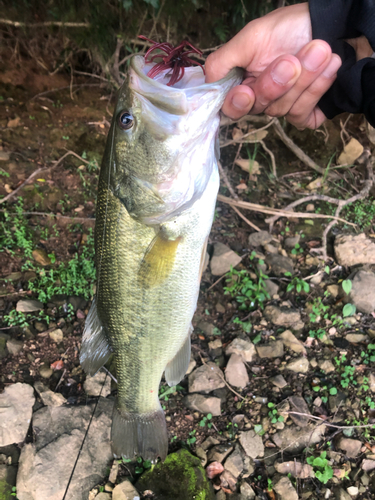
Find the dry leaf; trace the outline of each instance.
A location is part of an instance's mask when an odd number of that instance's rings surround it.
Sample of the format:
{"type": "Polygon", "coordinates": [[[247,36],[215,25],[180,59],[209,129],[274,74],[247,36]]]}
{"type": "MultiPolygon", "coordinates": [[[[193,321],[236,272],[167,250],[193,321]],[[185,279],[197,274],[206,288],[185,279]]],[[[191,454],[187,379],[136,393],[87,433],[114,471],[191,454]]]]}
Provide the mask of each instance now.
{"type": "Polygon", "coordinates": [[[235,187],[237,188],[235,189],[242,190],[247,190],[248,188],[248,187],[245,183],[241,183],[235,187]]]}
{"type": "Polygon", "coordinates": [[[249,159],[239,159],[234,163],[237,165],[243,170],[250,173],[252,175],[259,175],[260,173],[260,167],[261,167],[257,161],[249,159]]]}
{"type": "Polygon", "coordinates": [[[13,191],[9,184],[5,184],[4,187],[6,192],[9,194],[13,191]]]}
{"type": "Polygon", "coordinates": [[[209,464],[206,469],[206,474],[209,479],[211,479],[220,474],[224,471],[224,469],[223,465],[219,462],[216,461],[209,464]]]}
{"type": "Polygon", "coordinates": [[[64,362],[61,360],[57,360],[59,361],[56,361],[50,365],[50,368],[56,371],[63,369],[64,365],[64,362]]]}
{"type": "Polygon", "coordinates": [[[232,131],[232,136],[233,140],[238,141],[242,140],[244,134],[242,130],[236,127],[234,127],[232,131]]]}
{"type": "Polygon", "coordinates": [[[356,138],[352,138],[349,142],[344,148],[338,159],[338,164],[342,165],[343,164],[350,164],[354,163],[357,158],[363,153],[364,148],[360,142],[356,138]]]}
{"type": "Polygon", "coordinates": [[[20,117],[17,117],[8,121],[7,126],[9,128],[13,128],[17,127],[21,124],[21,120],[20,117]]]}
{"type": "Polygon", "coordinates": [[[306,186],[307,190],[312,191],[313,191],[322,187],[323,185],[323,177],[319,177],[317,178],[306,186]]]}

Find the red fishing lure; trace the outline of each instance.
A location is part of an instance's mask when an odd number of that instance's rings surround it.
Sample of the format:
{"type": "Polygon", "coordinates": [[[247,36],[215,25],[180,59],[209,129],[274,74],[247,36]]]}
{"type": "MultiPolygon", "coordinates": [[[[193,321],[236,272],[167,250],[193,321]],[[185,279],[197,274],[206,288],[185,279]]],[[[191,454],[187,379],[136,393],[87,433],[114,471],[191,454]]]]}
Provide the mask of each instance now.
{"type": "Polygon", "coordinates": [[[204,73],[204,68],[200,63],[188,56],[195,53],[202,56],[202,52],[196,48],[188,41],[184,41],[176,47],[173,47],[169,42],[158,43],[142,35],[138,37],[153,44],[147,51],[145,55],[145,61],[148,63],[154,62],[158,58],[163,60],[154,65],[146,76],[153,78],[162,71],[170,68],[172,71],[171,77],[166,86],[172,86],[183,78],[184,74],[184,68],[194,65],[200,66],[204,73]],[[149,55],[156,49],[163,51],[166,55],[158,53],[151,56],[149,55]]]}

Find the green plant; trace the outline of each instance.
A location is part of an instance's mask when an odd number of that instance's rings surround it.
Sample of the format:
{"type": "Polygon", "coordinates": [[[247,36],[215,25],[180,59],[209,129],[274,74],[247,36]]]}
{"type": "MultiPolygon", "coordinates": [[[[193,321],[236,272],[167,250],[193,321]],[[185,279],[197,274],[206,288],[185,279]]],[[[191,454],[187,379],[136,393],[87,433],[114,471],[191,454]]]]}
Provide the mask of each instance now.
{"type": "Polygon", "coordinates": [[[254,282],[250,277],[248,270],[242,270],[238,271],[232,268],[227,274],[226,282],[228,285],[224,287],[225,294],[230,294],[240,304],[239,309],[242,310],[253,310],[258,307],[263,308],[264,306],[264,302],[270,299],[270,296],[266,290],[264,280],[269,278],[260,271],[258,275],[258,282],[254,282]]]}
{"type": "Polygon", "coordinates": [[[209,413],[207,415],[203,417],[199,424],[201,427],[205,427],[207,425],[208,428],[212,428],[212,423],[209,421],[212,419],[212,415],[213,414],[209,413]]]}
{"type": "Polygon", "coordinates": [[[187,444],[190,446],[196,442],[196,436],[195,438],[196,430],[192,430],[194,431],[189,432],[189,438],[187,440],[187,444]]]}
{"type": "Polygon", "coordinates": [[[362,360],[364,364],[374,363],[375,361],[375,352],[374,354],[370,354],[375,350],[375,344],[368,344],[367,347],[367,351],[371,351],[370,352],[362,351],[361,354],[362,360]]]}
{"type": "Polygon", "coordinates": [[[241,321],[237,316],[233,321],[234,324],[239,324],[245,333],[250,333],[252,328],[252,326],[251,322],[247,321],[245,322],[241,321]]]}
{"type": "Polygon", "coordinates": [[[319,322],[322,319],[328,319],[329,315],[328,314],[329,307],[331,306],[323,304],[322,299],[321,297],[316,297],[318,298],[315,298],[311,306],[311,312],[309,313],[310,321],[313,323],[319,322]]]}
{"type": "Polygon", "coordinates": [[[324,329],[320,328],[316,330],[309,330],[309,336],[313,338],[322,339],[326,333],[324,329]]]}
{"type": "MultiPolygon", "coordinates": [[[[308,293],[310,289],[310,287],[308,283],[302,279],[297,277],[293,277],[288,285],[286,291],[290,292],[294,290],[298,293],[302,293],[300,292],[303,291],[306,293],[308,293]]],[[[292,277],[292,274],[289,272],[285,273],[284,273],[286,277],[292,277]]]]}
{"type": "Polygon", "coordinates": [[[273,489],[273,483],[271,478],[267,478],[267,489],[268,491],[272,491],[273,489]]]}
{"type": "Polygon", "coordinates": [[[146,470],[151,468],[152,466],[152,462],[149,460],[147,460],[143,461],[142,457],[138,457],[137,460],[137,464],[135,468],[135,473],[137,474],[141,474],[146,470]]]}
{"type": "Polygon", "coordinates": [[[315,457],[311,456],[306,459],[307,463],[313,467],[316,478],[324,484],[326,484],[333,476],[333,470],[329,461],[326,457],[327,451],[322,451],[319,457],[315,457]]]}
{"type": "Polygon", "coordinates": [[[291,254],[295,255],[299,255],[303,253],[303,250],[299,243],[296,243],[294,247],[291,251],[291,254]]]}
{"type": "Polygon", "coordinates": [[[268,408],[270,408],[270,410],[268,413],[268,415],[272,424],[274,424],[278,422],[282,422],[284,421],[284,417],[280,415],[278,415],[278,411],[275,404],[271,402],[268,403],[268,408]]]}

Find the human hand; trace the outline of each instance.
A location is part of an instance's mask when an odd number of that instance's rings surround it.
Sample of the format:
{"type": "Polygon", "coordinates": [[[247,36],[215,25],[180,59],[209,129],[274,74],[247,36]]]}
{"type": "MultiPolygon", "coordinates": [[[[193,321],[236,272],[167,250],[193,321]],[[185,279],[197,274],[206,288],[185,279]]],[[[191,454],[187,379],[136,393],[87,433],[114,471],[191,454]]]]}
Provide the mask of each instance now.
{"type": "Polygon", "coordinates": [[[233,119],[237,119],[246,114],[257,114],[263,112],[270,116],[286,116],[289,122],[300,128],[316,128],[327,118],[317,106],[320,97],[329,89],[335,79],[337,71],[341,64],[341,58],[332,52],[328,44],[321,40],[312,40],[310,16],[307,3],[278,9],[263,17],[252,21],[229,42],[208,57],[205,65],[207,82],[215,81],[226,75],[234,66],[245,68],[245,78],[243,83],[230,91],[225,101],[222,109],[225,114],[233,119]]]}

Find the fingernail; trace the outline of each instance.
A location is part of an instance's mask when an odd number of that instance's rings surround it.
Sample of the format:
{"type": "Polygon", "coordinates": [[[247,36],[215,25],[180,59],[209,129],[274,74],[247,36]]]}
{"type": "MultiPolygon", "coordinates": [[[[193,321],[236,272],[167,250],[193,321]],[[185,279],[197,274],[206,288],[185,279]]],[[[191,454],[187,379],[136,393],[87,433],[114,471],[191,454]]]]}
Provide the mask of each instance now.
{"type": "Polygon", "coordinates": [[[233,107],[239,110],[248,110],[248,109],[251,105],[251,100],[248,94],[247,94],[243,92],[237,92],[233,97],[231,101],[233,107]]]}
{"type": "Polygon", "coordinates": [[[276,83],[284,85],[294,78],[296,71],[295,65],[288,61],[280,61],[272,71],[271,74],[272,78],[276,83]]]}
{"type": "Polygon", "coordinates": [[[341,58],[338,56],[334,56],[328,65],[322,73],[324,77],[328,78],[332,78],[337,72],[341,65],[341,58]]]}
{"type": "Polygon", "coordinates": [[[327,51],[322,46],[318,45],[313,45],[315,46],[310,47],[306,54],[302,57],[302,63],[303,67],[309,71],[314,71],[318,69],[321,65],[327,58],[327,51]]]}

